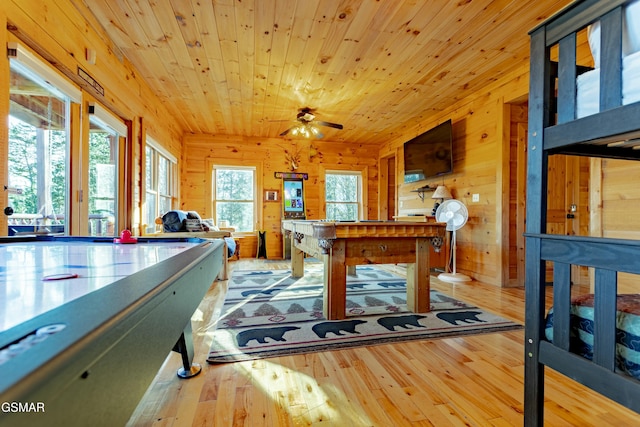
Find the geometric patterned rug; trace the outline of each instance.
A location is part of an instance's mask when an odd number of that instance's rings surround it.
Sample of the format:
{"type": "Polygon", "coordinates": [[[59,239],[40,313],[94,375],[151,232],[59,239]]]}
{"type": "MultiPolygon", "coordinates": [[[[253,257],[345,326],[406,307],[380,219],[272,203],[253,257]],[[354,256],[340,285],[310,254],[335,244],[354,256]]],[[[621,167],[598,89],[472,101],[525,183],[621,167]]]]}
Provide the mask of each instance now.
{"type": "Polygon", "coordinates": [[[233,271],[221,316],[217,323],[208,359],[209,363],[232,362],[281,355],[419,339],[430,339],[447,336],[492,332],[521,328],[518,324],[431,289],[431,311],[427,313],[410,313],[406,305],[406,279],[388,271],[372,266],[357,266],[356,275],[347,277],[347,319],[328,321],[322,316],[323,298],[323,264],[306,265],[304,278],[292,278],[290,270],[233,271]]]}

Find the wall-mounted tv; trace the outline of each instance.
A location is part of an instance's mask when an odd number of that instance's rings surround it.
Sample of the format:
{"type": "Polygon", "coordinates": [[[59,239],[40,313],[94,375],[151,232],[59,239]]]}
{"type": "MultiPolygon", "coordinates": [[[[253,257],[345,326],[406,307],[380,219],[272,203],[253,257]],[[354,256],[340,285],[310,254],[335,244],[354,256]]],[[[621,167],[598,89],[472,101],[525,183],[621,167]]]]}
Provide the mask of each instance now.
{"type": "Polygon", "coordinates": [[[451,120],[449,120],[404,143],[404,182],[408,183],[448,174],[453,172],[453,168],[452,145],[453,141],[451,120]]]}

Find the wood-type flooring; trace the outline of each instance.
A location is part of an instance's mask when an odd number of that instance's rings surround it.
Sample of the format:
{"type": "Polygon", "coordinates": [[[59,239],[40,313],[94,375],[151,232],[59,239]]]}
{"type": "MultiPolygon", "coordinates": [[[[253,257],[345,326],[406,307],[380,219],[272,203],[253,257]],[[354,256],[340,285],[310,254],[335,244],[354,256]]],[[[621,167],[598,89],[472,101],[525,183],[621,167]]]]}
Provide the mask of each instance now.
{"type": "MultiPolygon", "coordinates": [[[[129,421],[129,426],[350,426],[522,426],[523,420],[524,331],[515,331],[381,345],[216,365],[206,363],[211,337],[212,324],[220,313],[227,281],[216,281],[192,318],[195,347],[195,361],[204,366],[201,374],[189,380],[181,380],[175,375],[180,363],[179,354],[170,355],[129,421]]],[[[546,383],[545,426],[640,426],[640,415],[631,411],[547,368],[546,383]]],[[[524,288],[501,288],[477,282],[451,285],[432,278],[433,288],[516,321],[524,323],[524,288]]],[[[290,267],[286,262],[242,259],[229,264],[231,269],[273,269],[290,267]]],[[[401,273],[403,267],[387,266],[401,273]]]]}

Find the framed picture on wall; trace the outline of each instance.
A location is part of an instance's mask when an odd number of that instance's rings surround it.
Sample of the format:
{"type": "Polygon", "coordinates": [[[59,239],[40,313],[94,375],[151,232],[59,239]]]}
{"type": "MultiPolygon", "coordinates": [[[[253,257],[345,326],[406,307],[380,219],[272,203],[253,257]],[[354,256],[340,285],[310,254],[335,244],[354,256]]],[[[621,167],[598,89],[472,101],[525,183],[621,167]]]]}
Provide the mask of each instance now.
{"type": "Polygon", "coordinates": [[[279,190],[265,190],[265,201],[268,202],[275,202],[279,201],[279,190]]]}

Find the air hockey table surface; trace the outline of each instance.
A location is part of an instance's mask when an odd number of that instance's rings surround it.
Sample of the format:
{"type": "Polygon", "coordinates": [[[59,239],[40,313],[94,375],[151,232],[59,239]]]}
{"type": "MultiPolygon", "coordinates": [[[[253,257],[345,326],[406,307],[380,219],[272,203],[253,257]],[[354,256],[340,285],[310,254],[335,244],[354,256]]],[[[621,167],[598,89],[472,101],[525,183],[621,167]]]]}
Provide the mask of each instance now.
{"type": "Polygon", "coordinates": [[[58,238],[53,241],[30,241],[0,245],[0,287],[3,291],[0,295],[0,332],[55,308],[66,304],[75,299],[104,287],[198,245],[199,241],[194,239],[190,242],[186,239],[175,241],[169,240],[140,242],[140,244],[109,244],[113,239],[107,242],[101,239],[64,239],[58,238]]]}
{"type": "Polygon", "coordinates": [[[9,402],[8,411],[0,410],[0,426],[6,420],[12,425],[116,425],[125,423],[172,348],[181,353],[185,369],[190,366],[193,355],[190,319],[222,267],[224,251],[224,241],[192,238],[166,239],[139,239],[137,244],[116,244],[112,238],[40,237],[0,238],[0,402],[9,402]],[[30,409],[43,408],[42,414],[28,413],[30,409]]]}

